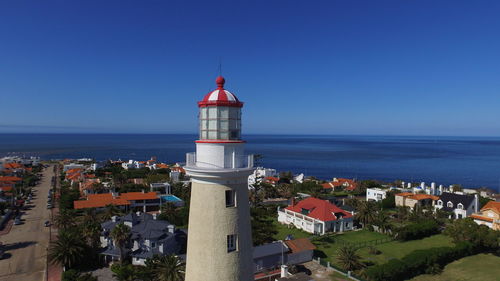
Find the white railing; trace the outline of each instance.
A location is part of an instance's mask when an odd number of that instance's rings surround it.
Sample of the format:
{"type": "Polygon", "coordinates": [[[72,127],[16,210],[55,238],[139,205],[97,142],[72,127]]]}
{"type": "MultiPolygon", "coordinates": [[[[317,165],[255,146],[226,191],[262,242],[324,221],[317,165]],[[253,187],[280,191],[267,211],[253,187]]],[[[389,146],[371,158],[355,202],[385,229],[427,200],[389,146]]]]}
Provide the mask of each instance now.
{"type": "Polygon", "coordinates": [[[186,167],[204,168],[223,169],[231,169],[252,168],[254,165],[254,155],[234,155],[230,157],[224,166],[206,162],[198,161],[196,156],[196,152],[186,153],[186,167]]]}

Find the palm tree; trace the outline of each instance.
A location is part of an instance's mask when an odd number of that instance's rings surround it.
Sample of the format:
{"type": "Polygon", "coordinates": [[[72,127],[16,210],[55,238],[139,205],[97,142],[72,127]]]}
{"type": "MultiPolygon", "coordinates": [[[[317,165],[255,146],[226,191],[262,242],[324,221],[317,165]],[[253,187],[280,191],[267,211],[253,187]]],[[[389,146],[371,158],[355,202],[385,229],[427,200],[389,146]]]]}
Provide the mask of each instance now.
{"type": "Polygon", "coordinates": [[[83,220],[85,221],[81,224],[81,229],[83,237],[84,237],[87,243],[92,249],[96,249],[99,247],[99,243],[101,231],[101,227],[99,223],[96,221],[87,221],[83,220]]]}
{"type": "Polygon", "coordinates": [[[152,281],[180,281],[184,280],[185,269],[185,265],[177,256],[173,255],[169,255],[167,256],[155,256],[151,259],[146,260],[146,266],[151,273],[152,281]]]}
{"type": "Polygon", "coordinates": [[[360,262],[361,256],[357,255],[356,250],[354,247],[348,245],[344,245],[339,248],[337,255],[337,259],[342,268],[347,271],[351,271],[359,269],[363,267],[364,265],[360,262]]]}
{"type": "Polygon", "coordinates": [[[61,231],[59,235],[58,240],[50,244],[48,256],[49,261],[54,264],[58,264],[64,266],[66,269],[71,268],[78,264],[85,257],[86,249],[85,245],[82,241],[82,238],[75,232],[65,231],[61,231]]]}
{"type": "Polygon", "coordinates": [[[111,204],[107,204],[109,205],[106,205],[106,208],[101,218],[102,221],[106,221],[111,219],[114,216],[121,215],[122,213],[122,211],[116,206],[111,204]]]}
{"type": "Polygon", "coordinates": [[[57,227],[63,229],[68,229],[73,227],[76,226],[75,215],[74,211],[72,210],[61,210],[61,211],[56,218],[54,222],[57,227]]]}
{"type": "Polygon", "coordinates": [[[114,241],[115,245],[119,247],[120,255],[120,260],[123,264],[125,257],[125,251],[124,247],[126,246],[130,236],[130,227],[122,223],[121,223],[117,225],[116,225],[111,232],[111,237],[114,241]]]}
{"type": "Polygon", "coordinates": [[[379,212],[376,218],[376,223],[380,230],[384,233],[390,228],[389,216],[382,212],[379,212]]]}
{"type": "Polygon", "coordinates": [[[366,201],[360,201],[358,207],[358,211],[356,214],[356,218],[362,223],[363,227],[374,222],[376,217],[377,212],[376,207],[372,202],[366,201]]]}

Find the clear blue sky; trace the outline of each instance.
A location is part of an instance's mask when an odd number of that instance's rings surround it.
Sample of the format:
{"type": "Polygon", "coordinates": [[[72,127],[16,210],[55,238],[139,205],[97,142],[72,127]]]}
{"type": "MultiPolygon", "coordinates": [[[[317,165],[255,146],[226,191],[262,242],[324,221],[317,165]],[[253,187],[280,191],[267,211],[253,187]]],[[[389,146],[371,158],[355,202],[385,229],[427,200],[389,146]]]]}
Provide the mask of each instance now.
{"type": "Polygon", "coordinates": [[[195,133],[197,129],[197,102],[213,87],[220,57],[227,88],[244,101],[244,133],[448,135],[500,136],[500,1],[424,1],[345,1],[175,1],[17,1],[0,1],[0,132],[98,132],[121,133],[195,133]]]}

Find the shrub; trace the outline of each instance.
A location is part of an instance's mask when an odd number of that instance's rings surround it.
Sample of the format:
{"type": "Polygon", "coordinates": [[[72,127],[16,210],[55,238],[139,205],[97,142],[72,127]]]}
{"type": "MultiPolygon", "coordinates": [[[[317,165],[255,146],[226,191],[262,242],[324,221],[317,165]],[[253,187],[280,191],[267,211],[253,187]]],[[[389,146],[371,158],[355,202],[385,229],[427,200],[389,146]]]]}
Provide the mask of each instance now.
{"type": "Polygon", "coordinates": [[[418,250],[413,252],[401,259],[393,259],[386,263],[368,268],[365,272],[366,275],[369,280],[378,281],[392,281],[409,279],[415,276],[426,273],[437,273],[447,264],[453,261],[469,255],[475,254],[476,250],[470,242],[462,242],[453,247],[442,247],[423,250],[418,250]]]}
{"type": "Polygon", "coordinates": [[[439,227],[436,221],[432,220],[424,221],[412,223],[402,227],[397,230],[397,239],[405,241],[411,240],[420,239],[433,235],[439,232],[439,227]]]}

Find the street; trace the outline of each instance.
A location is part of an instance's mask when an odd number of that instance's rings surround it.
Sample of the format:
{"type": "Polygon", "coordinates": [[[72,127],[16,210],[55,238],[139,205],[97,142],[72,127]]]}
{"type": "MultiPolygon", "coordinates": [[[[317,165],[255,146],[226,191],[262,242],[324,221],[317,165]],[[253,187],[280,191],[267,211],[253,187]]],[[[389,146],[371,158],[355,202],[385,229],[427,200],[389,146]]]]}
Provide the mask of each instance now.
{"type": "Polygon", "coordinates": [[[22,224],[18,225],[13,225],[9,233],[4,235],[0,236],[0,240],[5,246],[5,255],[4,259],[0,260],[0,280],[10,280],[15,281],[19,280],[26,281],[40,281],[45,279],[47,249],[49,241],[49,227],[44,227],[44,222],[50,220],[50,210],[46,208],[48,191],[51,186],[51,179],[54,174],[52,165],[43,171],[43,177],[38,185],[33,188],[33,199],[30,204],[26,204],[31,208],[22,211],[22,224]]]}

